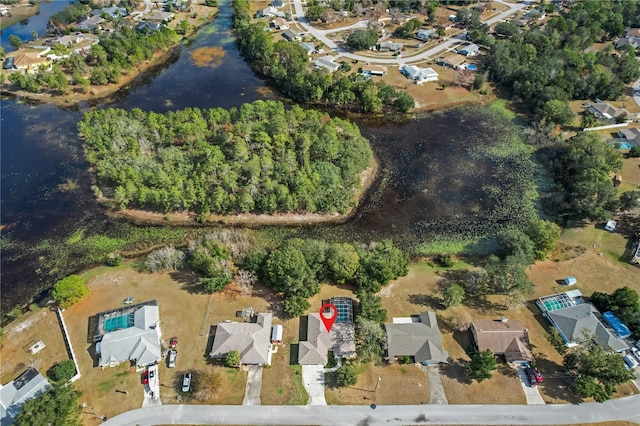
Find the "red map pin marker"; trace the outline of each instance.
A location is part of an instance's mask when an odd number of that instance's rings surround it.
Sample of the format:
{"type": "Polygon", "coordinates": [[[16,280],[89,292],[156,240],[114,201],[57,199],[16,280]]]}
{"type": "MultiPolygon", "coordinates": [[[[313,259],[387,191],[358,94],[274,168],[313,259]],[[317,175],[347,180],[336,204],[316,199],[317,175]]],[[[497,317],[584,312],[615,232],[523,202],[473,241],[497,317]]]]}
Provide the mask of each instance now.
{"type": "Polygon", "coordinates": [[[319,312],[321,318],[328,332],[330,331],[337,318],[338,314],[337,308],[332,304],[329,303],[322,306],[319,312]],[[324,312],[327,310],[332,310],[332,317],[326,317],[324,312]]]}

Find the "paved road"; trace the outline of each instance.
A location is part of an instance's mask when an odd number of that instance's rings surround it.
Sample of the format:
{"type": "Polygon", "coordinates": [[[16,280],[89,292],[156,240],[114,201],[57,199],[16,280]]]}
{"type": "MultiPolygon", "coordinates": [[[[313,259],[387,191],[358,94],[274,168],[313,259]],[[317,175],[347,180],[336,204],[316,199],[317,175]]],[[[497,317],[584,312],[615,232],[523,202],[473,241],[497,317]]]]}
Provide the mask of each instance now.
{"type": "Polygon", "coordinates": [[[518,366],[517,370],[524,393],[526,397],[527,404],[532,405],[536,405],[545,404],[537,386],[531,386],[528,376],[526,374],[526,367],[522,366],[518,366]]]}
{"type": "Polygon", "coordinates": [[[194,424],[201,425],[224,424],[301,425],[402,425],[411,424],[542,425],[579,424],[614,421],[628,421],[640,423],[640,396],[636,395],[601,403],[570,404],[562,405],[548,405],[544,407],[523,405],[434,405],[378,406],[374,409],[368,406],[218,406],[166,405],[133,410],[111,418],[103,425],[116,426],[142,426],[162,424],[194,424]]]}
{"type": "Polygon", "coordinates": [[[429,386],[430,396],[430,404],[448,404],[442,381],[441,379],[439,365],[430,365],[426,367],[421,366],[427,374],[427,378],[429,386]]]}
{"type": "Polygon", "coordinates": [[[640,79],[633,84],[632,88],[632,92],[633,98],[636,103],[636,104],[640,106],[640,79]]]}
{"type": "MultiPolygon", "coordinates": [[[[378,64],[392,64],[421,62],[426,59],[434,57],[445,50],[449,50],[456,44],[458,44],[465,39],[466,35],[462,34],[447,39],[432,48],[410,56],[399,56],[395,58],[385,58],[369,57],[346,51],[336,45],[337,44],[327,37],[327,33],[338,31],[340,29],[325,30],[321,30],[314,27],[307,23],[304,13],[301,0],[294,0],[294,18],[297,18],[298,23],[304,27],[305,31],[321,41],[332,50],[339,53],[338,57],[344,57],[355,60],[378,64]]],[[[509,8],[503,12],[484,22],[491,25],[505,19],[528,6],[528,2],[519,3],[515,4],[507,3],[501,0],[493,0],[509,8]]],[[[354,27],[361,24],[356,23],[349,27],[354,27]]]]}
{"type": "Polygon", "coordinates": [[[248,373],[245,391],[245,396],[243,401],[243,405],[260,405],[260,397],[262,376],[263,370],[263,366],[254,365],[250,365],[248,368],[248,373]]]}
{"type": "Polygon", "coordinates": [[[324,386],[325,382],[324,375],[324,366],[320,365],[302,365],[302,377],[303,385],[309,396],[308,405],[327,405],[324,394],[324,386]]]}

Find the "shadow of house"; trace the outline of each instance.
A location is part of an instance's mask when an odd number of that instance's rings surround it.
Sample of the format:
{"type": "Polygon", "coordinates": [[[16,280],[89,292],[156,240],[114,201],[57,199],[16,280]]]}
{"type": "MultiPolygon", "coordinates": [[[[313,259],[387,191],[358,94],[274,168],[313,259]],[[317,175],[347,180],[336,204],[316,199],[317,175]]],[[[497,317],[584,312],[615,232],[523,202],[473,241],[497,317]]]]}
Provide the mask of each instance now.
{"type": "Polygon", "coordinates": [[[471,384],[472,381],[468,373],[469,361],[460,358],[451,361],[449,364],[444,365],[440,367],[440,372],[450,379],[456,380],[460,383],[465,384],[471,384]]]}

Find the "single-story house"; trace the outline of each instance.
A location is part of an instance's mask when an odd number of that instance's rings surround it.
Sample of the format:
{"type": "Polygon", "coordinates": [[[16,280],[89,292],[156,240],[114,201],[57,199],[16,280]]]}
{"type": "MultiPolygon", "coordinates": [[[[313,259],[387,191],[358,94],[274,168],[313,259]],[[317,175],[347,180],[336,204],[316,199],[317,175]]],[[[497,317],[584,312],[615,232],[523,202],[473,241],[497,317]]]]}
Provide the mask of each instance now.
{"type": "Polygon", "coordinates": [[[287,22],[284,18],[279,17],[273,20],[271,24],[274,28],[275,28],[279,30],[285,30],[289,29],[289,26],[287,22]]]}
{"type": "Polygon", "coordinates": [[[289,29],[286,30],[282,32],[282,37],[286,39],[288,41],[299,41],[301,38],[299,34],[289,29]]]}
{"type": "Polygon", "coordinates": [[[530,347],[528,331],[519,321],[503,319],[501,320],[474,320],[471,324],[471,330],[476,346],[480,352],[489,349],[494,355],[504,355],[507,362],[522,363],[534,360],[530,347]]]}
{"type": "Polygon", "coordinates": [[[416,37],[418,39],[422,41],[427,41],[430,39],[437,38],[438,34],[436,29],[422,29],[417,32],[416,37]]]}
{"type": "Polygon", "coordinates": [[[457,54],[452,54],[444,58],[437,61],[438,64],[442,66],[453,68],[457,68],[466,61],[466,57],[460,54],[455,53],[457,54]]]}
{"type": "Polygon", "coordinates": [[[328,351],[332,350],[336,358],[352,358],[356,356],[355,339],[355,328],[353,322],[335,323],[329,332],[328,332],[318,313],[310,313],[307,318],[307,340],[299,342],[298,363],[301,365],[325,365],[328,361],[328,351]]]}
{"type": "Polygon", "coordinates": [[[153,32],[158,31],[162,28],[163,24],[159,22],[143,21],[144,22],[140,22],[135,26],[136,31],[147,34],[153,32]]]}
{"type": "Polygon", "coordinates": [[[404,45],[403,44],[403,43],[387,41],[384,41],[379,44],[378,49],[378,50],[382,52],[385,51],[398,51],[402,49],[404,45]]]}
{"type": "Polygon", "coordinates": [[[384,324],[387,335],[387,353],[390,362],[395,358],[407,356],[412,357],[415,362],[423,364],[448,363],[449,356],[447,351],[444,350],[442,343],[442,336],[438,326],[436,316],[434,312],[428,311],[420,314],[405,318],[393,318],[393,322],[384,324]]]}
{"type": "Polygon", "coordinates": [[[39,52],[26,52],[16,51],[9,54],[5,60],[5,61],[11,57],[13,58],[13,68],[29,73],[34,73],[40,69],[50,69],[52,62],[51,58],[45,56],[51,51],[48,47],[39,52]]]}
{"type": "Polygon", "coordinates": [[[272,313],[260,313],[252,318],[250,322],[222,322],[217,325],[214,337],[213,345],[209,356],[212,358],[225,358],[231,350],[239,351],[241,364],[250,365],[270,365],[271,361],[271,346],[270,342],[272,317],[272,313]]]}
{"type": "Polygon", "coordinates": [[[37,396],[46,391],[50,385],[46,378],[41,375],[36,368],[29,368],[18,377],[12,381],[4,385],[0,385],[0,425],[4,426],[13,424],[16,416],[20,413],[23,403],[28,400],[37,396]]]}
{"type": "Polygon", "coordinates": [[[78,29],[89,31],[92,31],[98,27],[99,25],[103,20],[104,19],[100,16],[93,16],[86,18],[79,22],[77,26],[78,29]]]}
{"type": "Polygon", "coordinates": [[[620,49],[628,45],[629,45],[635,49],[637,49],[640,44],[640,39],[639,37],[631,36],[626,36],[617,40],[614,45],[616,49],[620,49]]]}
{"type": "Polygon", "coordinates": [[[408,79],[414,80],[417,84],[421,84],[430,81],[437,81],[439,76],[432,68],[420,68],[416,66],[410,65],[404,65],[400,70],[408,79]]]}
{"type": "Polygon", "coordinates": [[[323,68],[327,69],[330,73],[332,73],[336,71],[340,68],[340,64],[338,64],[332,61],[330,57],[322,57],[317,59],[314,63],[315,68],[316,67],[323,68]]]}
{"type": "Polygon", "coordinates": [[[127,16],[127,12],[125,8],[113,6],[109,7],[100,9],[95,9],[90,12],[92,16],[102,16],[106,15],[113,19],[117,19],[118,18],[127,16]]]}
{"type": "Polygon", "coordinates": [[[608,231],[613,232],[615,229],[617,225],[617,221],[610,219],[609,219],[605,225],[605,229],[608,231]]]}
{"type": "Polygon", "coordinates": [[[387,71],[387,67],[386,66],[376,65],[364,65],[361,69],[362,74],[373,76],[382,76],[386,75],[387,71]]]}
{"type": "Polygon", "coordinates": [[[162,359],[161,345],[160,341],[159,312],[157,301],[150,301],[110,311],[103,312],[96,315],[96,332],[93,339],[96,343],[96,353],[100,355],[98,365],[102,367],[107,366],[112,367],[126,361],[134,361],[137,366],[143,367],[156,362],[162,359]]]}
{"type": "Polygon", "coordinates": [[[269,6],[257,12],[257,16],[260,17],[284,17],[284,13],[280,12],[276,8],[272,6],[269,6]]]}
{"type": "Polygon", "coordinates": [[[640,128],[635,127],[631,127],[631,128],[624,129],[619,131],[618,133],[618,137],[634,141],[638,144],[640,144],[640,128]]]}
{"type": "Polygon", "coordinates": [[[596,117],[600,119],[609,120],[614,120],[623,119],[627,121],[633,121],[636,117],[624,108],[617,108],[605,102],[591,103],[588,110],[596,117]]]}
{"type": "Polygon", "coordinates": [[[303,42],[299,45],[306,51],[308,55],[310,55],[316,51],[316,47],[314,43],[312,42],[303,42]]]}
{"type": "Polygon", "coordinates": [[[168,22],[175,18],[175,14],[171,12],[161,11],[157,11],[145,16],[145,19],[156,22],[168,22]]]}
{"type": "Polygon", "coordinates": [[[568,347],[576,346],[587,338],[593,337],[594,341],[603,348],[611,347],[615,351],[619,352],[628,349],[628,345],[621,339],[613,335],[609,330],[599,319],[600,314],[591,303],[585,303],[579,290],[571,291],[542,297],[535,303],[541,310],[543,314],[558,331],[568,347]]]}
{"type": "Polygon", "coordinates": [[[474,56],[478,54],[480,48],[478,45],[474,44],[469,44],[471,45],[466,46],[460,50],[459,49],[459,53],[465,56],[474,56]]]}
{"type": "Polygon", "coordinates": [[[71,44],[75,44],[83,42],[86,38],[85,34],[81,33],[74,34],[61,36],[50,41],[49,44],[54,45],[59,45],[70,46],[71,44]]]}

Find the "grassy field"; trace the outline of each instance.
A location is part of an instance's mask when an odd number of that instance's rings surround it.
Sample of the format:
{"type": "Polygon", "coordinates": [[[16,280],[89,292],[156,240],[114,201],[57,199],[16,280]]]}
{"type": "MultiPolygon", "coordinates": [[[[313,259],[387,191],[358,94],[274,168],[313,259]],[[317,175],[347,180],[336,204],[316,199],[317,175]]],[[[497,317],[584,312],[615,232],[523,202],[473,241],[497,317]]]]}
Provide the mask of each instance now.
{"type": "Polygon", "coordinates": [[[9,6],[10,16],[3,16],[0,20],[0,29],[4,29],[16,24],[38,13],[39,9],[39,5],[32,5],[25,2],[24,4],[18,4],[9,6]]]}

